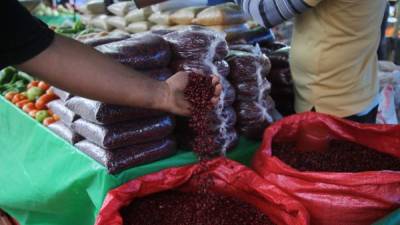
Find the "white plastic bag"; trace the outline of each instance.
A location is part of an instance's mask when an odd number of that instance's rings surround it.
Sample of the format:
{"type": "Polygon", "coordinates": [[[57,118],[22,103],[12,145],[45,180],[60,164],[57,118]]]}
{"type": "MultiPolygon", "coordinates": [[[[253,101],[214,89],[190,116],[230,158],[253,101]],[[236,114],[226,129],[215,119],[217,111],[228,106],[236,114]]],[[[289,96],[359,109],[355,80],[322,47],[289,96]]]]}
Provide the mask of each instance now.
{"type": "Polygon", "coordinates": [[[129,32],[130,33],[137,33],[144,32],[150,30],[152,23],[144,21],[140,22],[138,22],[132,23],[127,26],[125,30],[129,32]]]}
{"type": "Polygon", "coordinates": [[[102,0],[91,0],[87,2],[86,9],[92,14],[97,15],[105,13],[105,8],[104,1],[102,0]]]}
{"type": "Polygon", "coordinates": [[[147,19],[151,22],[156,24],[161,25],[171,26],[173,24],[171,20],[170,21],[171,12],[157,12],[155,13],[154,13],[147,19]]]}
{"type": "Polygon", "coordinates": [[[124,17],[115,16],[111,16],[106,19],[108,20],[106,20],[109,25],[119,29],[126,29],[124,28],[128,25],[124,17]]]}
{"type": "Polygon", "coordinates": [[[152,14],[152,11],[150,7],[146,7],[146,8],[130,10],[132,11],[128,12],[125,18],[128,23],[133,23],[143,21],[147,21],[148,17],[152,14]]]}
{"type": "Polygon", "coordinates": [[[94,27],[101,29],[105,31],[111,31],[113,28],[113,26],[110,26],[107,22],[108,16],[104,15],[94,17],[91,21],[90,24],[91,25],[94,27]]]}
{"type": "Polygon", "coordinates": [[[379,72],[378,77],[379,77],[380,87],[379,105],[377,119],[378,124],[400,124],[400,71],[396,71],[392,64],[392,66],[386,67],[385,71],[389,71],[394,70],[394,72],[379,72]]]}
{"type": "Polygon", "coordinates": [[[197,7],[189,7],[181,9],[175,12],[171,15],[171,21],[176,24],[181,25],[188,25],[192,24],[192,22],[196,17],[198,13],[202,11],[205,7],[199,6],[195,6],[197,7]]]}
{"type": "Polygon", "coordinates": [[[135,8],[135,4],[134,3],[129,1],[124,1],[126,2],[121,2],[115,3],[107,7],[108,10],[115,15],[123,17],[130,11],[135,8]]]}
{"type": "Polygon", "coordinates": [[[151,6],[152,10],[155,12],[161,12],[165,11],[182,9],[182,8],[194,6],[207,6],[208,1],[206,0],[171,0],[169,1],[168,1],[151,6]]]}

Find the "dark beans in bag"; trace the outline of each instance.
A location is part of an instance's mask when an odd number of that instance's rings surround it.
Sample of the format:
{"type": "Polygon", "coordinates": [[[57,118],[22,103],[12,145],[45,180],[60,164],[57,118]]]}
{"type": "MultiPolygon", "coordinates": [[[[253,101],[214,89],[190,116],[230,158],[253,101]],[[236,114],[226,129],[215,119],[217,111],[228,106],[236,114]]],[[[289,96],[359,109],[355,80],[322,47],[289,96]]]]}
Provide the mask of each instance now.
{"type": "Polygon", "coordinates": [[[71,110],[80,116],[84,119],[92,122],[98,124],[112,124],[120,122],[133,120],[138,119],[159,116],[166,113],[160,111],[148,109],[131,107],[115,105],[104,103],[97,101],[88,99],[81,97],[74,97],[66,102],[66,106],[71,110]]]}
{"type": "Polygon", "coordinates": [[[80,119],[74,122],[72,126],[73,129],[88,140],[105,149],[115,149],[121,147],[157,140],[165,137],[171,134],[175,125],[174,119],[170,116],[164,116],[162,117],[152,118],[144,120],[139,120],[104,126],[94,124],[90,122],[80,119]]]}
{"type": "MultiPolygon", "coordinates": [[[[176,60],[172,62],[170,66],[177,72],[180,71],[186,71],[201,70],[203,73],[208,74],[214,74],[213,68],[211,68],[211,66],[205,64],[204,61],[192,60],[186,60],[180,59],[182,60],[176,60]]],[[[214,61],[213,64],[216,68],[218,72],[218,74],[224,77],[228,76],[230,72],[229,64],[225,61],[224,60],[220,60],[218,61],[214,61]]]]}
{"type": "Polygon", "coordinates": [[[68,142],[72,144],[74,144],[84,139],[81,136],[68,127],[60,121],[57,122],[52,124],[51,123],[48,127],[50,130],[68,142]]]}
{"type": "Polygon", "coordinates": [[[171,53],[169,45],[163,38],[158,35],[153,34],[149,33],[135,34],[131,38],[120,41],[98,46],[95,48],[99,51],[105,54],[110,56],[118,61],[123,64],[128,65],[136,69],[141,70],[159,68],[167,66],[169,64],[171,57],[171,53]]]}
{"type": "Polygon", "coordinates": [[[176,153],[176,144],[174,140],[170,138],[163,138],[165,139],[157,140],[152,142],[141,144],[134,145],[127,147],[117,149],[114,151],[109,151],[99,147],[92,143],[86,140],[80,142],[75,145],[78,149],[86,154],[107,168],[108,172],[112,174],[116,174],[124,170],[143,164],[149,163],[165,158],[172,156],[176,153]]]}

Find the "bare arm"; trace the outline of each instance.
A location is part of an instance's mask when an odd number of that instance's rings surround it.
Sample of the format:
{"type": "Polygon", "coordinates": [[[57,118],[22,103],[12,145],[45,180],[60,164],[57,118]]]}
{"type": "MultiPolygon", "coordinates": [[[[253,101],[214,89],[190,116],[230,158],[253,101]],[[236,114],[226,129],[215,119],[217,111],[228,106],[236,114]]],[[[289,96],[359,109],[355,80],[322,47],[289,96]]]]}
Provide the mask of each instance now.
{"type": "MultiPolygon", "coordinates": [[[[188,115],[190,104],[184,100],[183,92],[187,82],[187,75],[183,72],[178,73],[165,82],[157,81],[150,78],[119,63],[87,46],[73,40],[57,35],[52,44],[43,52],[29,60],[17,66],[20,69],[35,75],[51,84],[71,92],[78,95],[105,102],[122,105],[163,110],[182,115],[188,115]]],[[[216,97],[220,92],[220,84],[216,92],[216,97]]]]}

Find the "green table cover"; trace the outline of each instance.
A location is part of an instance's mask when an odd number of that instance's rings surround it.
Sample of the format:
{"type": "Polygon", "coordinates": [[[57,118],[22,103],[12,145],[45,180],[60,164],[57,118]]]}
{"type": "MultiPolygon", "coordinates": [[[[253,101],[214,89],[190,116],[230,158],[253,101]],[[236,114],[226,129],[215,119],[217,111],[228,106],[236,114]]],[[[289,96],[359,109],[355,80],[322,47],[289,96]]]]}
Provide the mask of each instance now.
{"type": "Polygon", "coordinates": [[[67,20],[74,21],[77,19],[79,19],[79,17],[78,15],[74,17],[73,15],[64,15],[60,16],[35,16],[44,22],[45,23],[51,26],[59,26],[63,25],[63,23],[67,20]]]}
{"type": "MultiPolygon", "coordinates": [[[[0,207],[18,220],[23,225],[92,225],[106,195],[109,190],[139,176],[151,173],[170,167],[180,166],[196,162],[195,156],[189,152],[182,151],[178,154],[170,158],[146,165],[141,166],[127,170],[115,176],[108,174],[105,168],[72,146],[32,119],[0,96],[0,207]]],[[[259,143],[241,139],[239,146],[227,156],[248,165],[254,152],[258,148],[259,143]]],[[[400,209],[385,218],[373,225],[400,225],[400,209]]]]}
{"type": "MultiPolygon", "coordinates": [[[[195,156],[190,152],[182,152],[170,158],[146,165],[141,166],[127,170],[115,176],[108,174],[105,168],[57,136],[0,96],[0,207],[18,220],[23,225],[92,225],[106,195],[109,190],[139,176],[151,173],[170,167],[180,166],[196,162],[195,156]]],[[[258,148],[259,143],[242,139],[238,147],[232,152],[228,154],[230,158],[235,159],[243,163],[248,164],[254,152],[258,148]]]]}

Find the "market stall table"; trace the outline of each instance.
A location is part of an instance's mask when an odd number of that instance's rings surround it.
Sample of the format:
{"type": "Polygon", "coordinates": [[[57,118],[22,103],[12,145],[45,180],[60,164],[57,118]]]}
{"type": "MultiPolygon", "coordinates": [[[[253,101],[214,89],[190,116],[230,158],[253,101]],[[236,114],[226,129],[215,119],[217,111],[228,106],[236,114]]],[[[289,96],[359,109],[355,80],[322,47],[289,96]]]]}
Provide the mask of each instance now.
{"type": "MultiPolygon", "coordinates": [[[[155,172],[165,168],[180,166],[197,162],[192,152],[181,151],[173,157],[153,163],[132,168],[114,176],[107,173],[106,169],[98,163],[71,145],[54,134],[0,96],[0,144],[1,148],[0,155],[0,171],[4,171],[0,175],[0,207],[24,225],[34,224],[49,225],[72,225],[87,225],[92,224],[103,202],[104,197],[109,190],[139,176],[155,172]]],[[[238,147],[227,155],[231,158],[248,165],[254,152],[258,148],[259,143],[242,139],[238,147]]]]}

